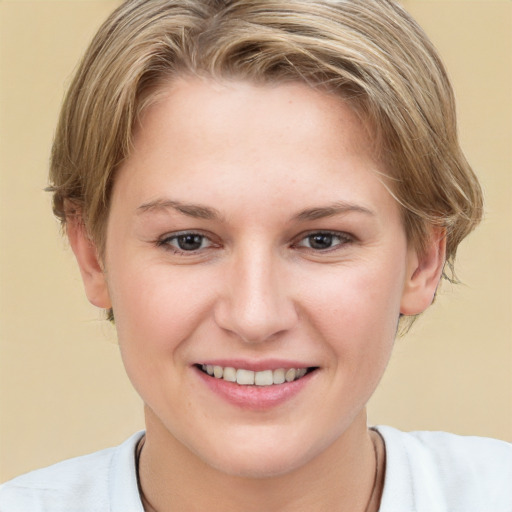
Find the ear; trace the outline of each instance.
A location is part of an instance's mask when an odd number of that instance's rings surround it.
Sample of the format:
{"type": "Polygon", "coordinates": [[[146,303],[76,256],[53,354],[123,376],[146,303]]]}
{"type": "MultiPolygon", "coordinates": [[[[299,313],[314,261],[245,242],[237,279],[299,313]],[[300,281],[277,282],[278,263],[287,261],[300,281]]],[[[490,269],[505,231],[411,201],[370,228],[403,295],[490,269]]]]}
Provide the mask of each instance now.
{"type": "Polygon", "coordinates": [[[407,274],[402,296],[400,312],[404,315],[412,316],[420,314],[424,311],[432,304],[441,276],[445,262],[446,248],[446,234],[444,229],[434,228],[424,252],[420,255],[413,247],[409,250],[407,270],[407,274]]]}
{"type": "Polygon", "coordinates": [[[72,215],[67,218],[66,225],[67,236],[78,263],[88,300],[94,305],[100,308],[107,309],[111,308],[111,303],[104,271],[95,245],[89,236],[80,215],[72,215]]]}

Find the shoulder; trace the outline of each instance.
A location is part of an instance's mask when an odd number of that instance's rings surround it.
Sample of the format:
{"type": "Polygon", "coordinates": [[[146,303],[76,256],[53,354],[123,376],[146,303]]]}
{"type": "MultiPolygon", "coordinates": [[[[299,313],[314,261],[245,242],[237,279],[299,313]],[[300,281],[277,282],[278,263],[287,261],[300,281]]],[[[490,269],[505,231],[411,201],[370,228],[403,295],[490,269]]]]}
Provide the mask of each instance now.
{"type": "Polygon", "coordinates": [[[397,495],[402,496],[410,510],[424,511],[477,512],[488,510],[495,512],[512,512],[512,495],[510,483],[512,479],[512,444],[494,439],[478,437],[460,436],[443,432],[415,432],[405,433],[389,427],[377,427],[377,431],[382,435],[386,446],[386,474],[383,498],[383,512],[396,509],[397,495]],[[395,508],[390,507],[395,502],[395,508]]]}
{"type": "Polygon", "coordinates": [[[134,457],[135,447],[142,434],[138,432],[118,447],[110,448],[91,454],[67,460],[48,467],[31,472],[16,478],[0,486],[0,512],[47,512],[69,512],[89,510],[99,511],[124,510],[113,504],[118,500],[131,500],[131,508],[126,508],[126,502],[123,506],[126,512],[138,511],[138,496],[134,457]],[[121,487],[126,496],[119,497],[121,487]]]}

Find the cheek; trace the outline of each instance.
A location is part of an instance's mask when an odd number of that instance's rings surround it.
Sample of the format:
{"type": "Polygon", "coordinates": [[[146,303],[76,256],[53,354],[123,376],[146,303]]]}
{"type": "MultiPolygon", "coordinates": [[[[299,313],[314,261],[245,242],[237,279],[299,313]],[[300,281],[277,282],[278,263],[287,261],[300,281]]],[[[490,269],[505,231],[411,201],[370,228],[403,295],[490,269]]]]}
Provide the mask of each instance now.
{"type": "Polygon", "coordinates": [[[140,264],[136,262],[128,268],[118,268],[113,272],[109,284],[120,345],[137,353],[138,357],[146,358],[155,353],[173,351],[187,338],[206,316],[211,302],[211,287],[204,286],[205,277],[198,272],[191,274],[189,269],[170,269],[165,265],[140,264]]]}
{"type": "Polygon", "coordinates": [[[398,323],[403,274],[400,268],[392,264],[372,268],[370,264],[357,268],[345,269],[323,281],[322,285],[309,290],[308,301],[309,321],[320,334],[336,365],[333,369],[335,374],[338,389],[347,389],[347,385],[368,397],[373,392],[387,365],[394,343],[398,323]]]}
{"type": "Polygon", "coordinates": [[[404,273],[400,265],[391,263],[386,266],[383,261],[375,265],[363,264],[339,269],[316,279],[304,279],[303,282],[314,282],[316,286],[301,286],[301,293],[304,297],[304,302],[314,318],[324,326],[332,326],[332,330],[339,333],[350,332],[354,335],[361,333],[380,330],[384,333],[390,329],[395,330],[398,319],[404,279],[404,273]]]}
{"type": "MultiPolygon", "coordinates": [[[[179,389],[180,383],[184,379],[187,368],[183,363],[189,341],[195,338],[197,331],[205,323],[210,307],[209,287],[201,286],[201,279],[190,278],[182,272],[170,272],[169,268],[136,264],[131,268],[116,272],[111,276],[112,300],[120,349],[126,372],[135,389],[147,404],[158,409],[159,400],[165,400],[169,389],[179,389]]],[[[180,403],[180,407],[185,407],[187,403],[180,403]]]]}

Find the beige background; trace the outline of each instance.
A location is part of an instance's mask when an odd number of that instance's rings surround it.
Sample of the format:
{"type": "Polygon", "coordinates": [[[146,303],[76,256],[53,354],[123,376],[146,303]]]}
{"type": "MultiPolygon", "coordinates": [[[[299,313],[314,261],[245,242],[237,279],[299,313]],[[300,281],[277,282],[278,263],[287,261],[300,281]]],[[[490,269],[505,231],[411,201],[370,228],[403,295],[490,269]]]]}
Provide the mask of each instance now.
{"type": "MultiPolygon", "coordinates": [[[[61,98],[77,60],[97,26],[117,2],[112,1],[74,0],[52,1],[0,0],[0,121],[0,327],[0,481],[37,467],[118,443],[143,425],[140,403],[123,372],[113,330],[86,301],[70,250],[61,238],[56,221],[51,217],[49,197],[44,192],[49,148],[61,98]]],[[[512,1],[429,1],[411,0],[404,2],[434,40],[444,58],[454,82],[458,101],[463,145],[482,180],[487,198],[487,216],[481,228],[462,245],[458,273],[465,285],[443,286],[440,298],[405,339],[398,341],[390,368],[370,406],[371,423],[388,423],[403,429],[440,429],[512,440],[512,148],[512,1]]]]}

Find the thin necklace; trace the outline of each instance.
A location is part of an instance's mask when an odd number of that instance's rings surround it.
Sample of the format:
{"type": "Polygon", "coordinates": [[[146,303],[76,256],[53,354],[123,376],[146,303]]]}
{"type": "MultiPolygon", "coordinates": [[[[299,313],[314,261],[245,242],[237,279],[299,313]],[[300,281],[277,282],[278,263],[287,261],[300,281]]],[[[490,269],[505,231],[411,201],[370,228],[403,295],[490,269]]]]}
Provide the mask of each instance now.
{"type": "Polygon", "coordinates": [[[137,483],[138,489],[142,504],[144,512],[157,512],[146,497],[144,493],[141,485],[140,474],[140,459],[142,450],[145,443],[146,438],[145,433],[140,440],[137,445],[136,454],[136,473],[137,483]]]}
{"type": "MultiPolygon", "coordinates": [[[[380,463],[379,458],[379,452],[378,448],[377,443],[372,437],[371,439],[374,451],[375,461],[375,471],[373,484],[371,493],[367,504],[364,512],[370,512],[373,500],[377,491],[379,475],[379,467],[380,463]]],[[[381,435],[376,432],[377,436],[381,435]]],[[[377,511],[378,512],[378,508],[377,511]]]]}
{"type": "MultiPolygon", "coordinates": [[[[142,450],[145,443],[145,435],[144,435],[137,444],[135,461],[136,463],[136,471],[137,485],[143,508],[145,512],[157,512],[146,497],[141,486],[139,466],[140,468],[140,459],[142,450]]],[[[372,443],[374,451],[375,461],[375,471],[372,489],[368,502],[365,508],[365,512],[369,512],[377,490],[379,474],[379,452],[376,441],[372,437],[372,443]]],[[[375,433],[379,435],[381,434],[375,433]]]]}

